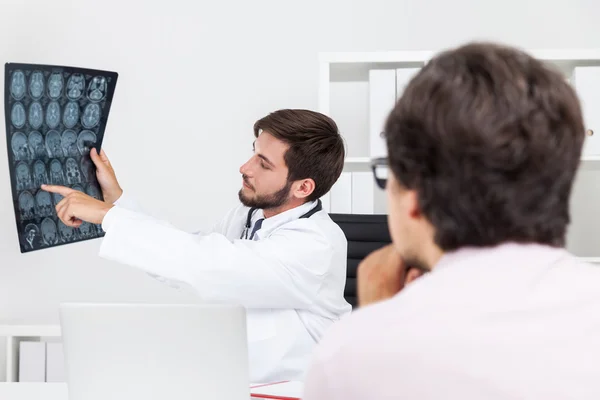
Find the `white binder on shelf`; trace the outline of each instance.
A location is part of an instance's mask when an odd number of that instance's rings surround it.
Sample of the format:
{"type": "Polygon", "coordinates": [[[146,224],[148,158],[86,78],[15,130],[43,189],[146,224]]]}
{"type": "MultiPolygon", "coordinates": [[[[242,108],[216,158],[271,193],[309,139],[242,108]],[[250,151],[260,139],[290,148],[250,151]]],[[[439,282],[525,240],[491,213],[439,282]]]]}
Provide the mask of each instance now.
{"type": "Polygon", "coordinates": [[[402,95],[406,86],[412,79],[420,70],[422,68],[400,68],[396,70],[396,98],[399,100],[402,95]]]}
{"type": "Polygon", "coordinates": [[[322,205],[323,211],[329,213],[331,212],[330,195],[331,192],[328,192],[320,198],[322,205]]]}
{"type": "Polygon", "coordinates": [[[369,70],[369,128],[370,158],[386,157],[387,153],[385,139],[382,135],[385,123],[390,112],[394,107],[396,100],[396,70],[369,70]]]}
{"type": "Polygon", "coordinates": [[[349,172],[342,172],[339,178],[333,186],[330,192],[330,207],[331,213],[339,213],[348,214],[352,213],[352,174],[349,172]]]}
{"type": "Polygon", "coordinates": [[[46,346],[46,382],[66,382],[66,379],[64,361],[63,347],[62,343],[57,343],[49,342],[46,346]]]}
{"type": "Polygon", "coordinates": [[[19,370],[18,381],[21,382],[45,382],[46,366],[46,342],[21,341],[19,345],[19,365],[18,372],[19,370]]]}
{"type": "Polygon", "coordinates": [[[582,108],[584,119],[586,135],[583,151],[583,156],[600,156],[600,67],[596,66],[587,66],[585,67],[575,67],[572,79],[572,82],[579,97],[582,108]]]}
{"type": "Polygon", "coordinates": [[[375,187],[373,174],[370,172],[352,172],[352,199],[351,203],[352,209],[352,214],[374,214],[374,191],[375,187]]]}

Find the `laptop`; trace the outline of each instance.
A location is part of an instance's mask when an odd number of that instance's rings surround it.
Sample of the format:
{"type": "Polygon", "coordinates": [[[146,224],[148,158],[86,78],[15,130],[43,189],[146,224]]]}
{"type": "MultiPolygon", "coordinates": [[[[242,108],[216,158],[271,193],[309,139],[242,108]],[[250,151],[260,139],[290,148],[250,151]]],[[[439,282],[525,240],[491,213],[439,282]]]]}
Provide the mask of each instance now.
{"type": "Polygon", "coordinates": [[[93,304],[72,303],[60,305],[60,318],[69,400],[165,400],[169,399],[186,400],[214,399],[229,400],[246,400],[250,399],[249,386],[248,356],[245,309],[240,306],[200,304],[178,305],[126,304],[93,304]]]}

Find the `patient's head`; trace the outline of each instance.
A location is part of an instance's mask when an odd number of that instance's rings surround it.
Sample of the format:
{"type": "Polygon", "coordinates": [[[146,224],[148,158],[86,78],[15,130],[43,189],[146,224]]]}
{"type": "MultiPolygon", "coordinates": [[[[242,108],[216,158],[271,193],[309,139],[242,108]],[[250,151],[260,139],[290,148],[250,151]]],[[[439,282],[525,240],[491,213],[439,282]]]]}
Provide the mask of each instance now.
{"type": "Polygon", "coordinates": [[[385,129],[389,154],[390,178],[387,185],[391,233],[396,246],[409,264],[432,267],[442,253],[465,247],[492,246],[506,242],[537,243],[564,247],[567,226],[570,221],[569,202],[574,176],[578,167],[585,135],[580,105],[574,91],[561,74],[539,61],[515,49],[492,44],[474,43],[442,53],[430,61],[409,84],[387,120],[385,129]]]}

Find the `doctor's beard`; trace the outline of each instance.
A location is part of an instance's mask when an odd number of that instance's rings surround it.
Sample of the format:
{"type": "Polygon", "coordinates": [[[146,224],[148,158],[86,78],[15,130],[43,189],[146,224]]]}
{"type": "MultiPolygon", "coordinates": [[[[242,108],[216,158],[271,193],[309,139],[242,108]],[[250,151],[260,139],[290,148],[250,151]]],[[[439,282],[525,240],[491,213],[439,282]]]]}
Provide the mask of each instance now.
{"type": "Polygon", "coordinates": [[[284,187],[274,193],[266,195],[256,195],[253,197],[249,197],[243,194],[243,188],[239,191],[238,195],[241,202],[244,206],[249,207],[254,207],[260,209],[270,209],[277,208],[285,204],[288,200],[292,182],[287,181],[284,187]]]}

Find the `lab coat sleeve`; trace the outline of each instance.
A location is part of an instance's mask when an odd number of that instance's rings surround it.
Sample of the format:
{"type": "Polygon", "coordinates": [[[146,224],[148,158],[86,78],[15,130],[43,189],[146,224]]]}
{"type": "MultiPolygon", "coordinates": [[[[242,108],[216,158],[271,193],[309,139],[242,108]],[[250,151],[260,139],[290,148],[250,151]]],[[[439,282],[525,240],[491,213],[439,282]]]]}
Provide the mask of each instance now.
{"type": "Polygon", "coordinates": [[[313,305],[332,260],[333,252],[329,241],[307,219],[296,221],[294,230],[282,228],[260,241],[239,240],[229,241],[226,236],[214,232],[207,235],[196,235],[182,231],[154,218],[115,206],[107,215],[103,223],[106,233],[100,251],[100,257],[140,268],[151,274],[192,285],[204,300],[240,304],[249,308],[284,308],[307,309],[313,305]]]}
{"type": "MultiPolygon", "coordinates": [[[[124,190],[122,194],[114,203],[116,206],[130,210],[138,213],[142,213],[147,214],[135,199],[134,197],[130,195],[124,190]]],[[[193,233],[197,234],[204,234],[214,232],[224,233],[229,219],[234,215],[235,209],[234,209],[222,219],[215,224],[207,230],[198,230],[193,233]]]]}
{"type": "Polygon", "coordinates": [[[123,192],[119,198],[115,201],[114,205],[131,210],[137,212],[143,213],[144,212],[141,207],[134,198],[127,193],[128,192],[123,191],[123,192]]]}

